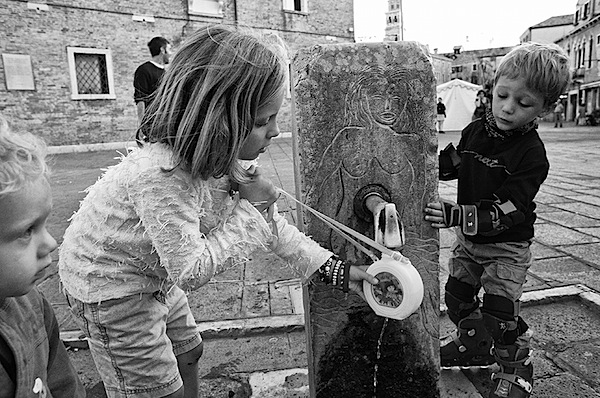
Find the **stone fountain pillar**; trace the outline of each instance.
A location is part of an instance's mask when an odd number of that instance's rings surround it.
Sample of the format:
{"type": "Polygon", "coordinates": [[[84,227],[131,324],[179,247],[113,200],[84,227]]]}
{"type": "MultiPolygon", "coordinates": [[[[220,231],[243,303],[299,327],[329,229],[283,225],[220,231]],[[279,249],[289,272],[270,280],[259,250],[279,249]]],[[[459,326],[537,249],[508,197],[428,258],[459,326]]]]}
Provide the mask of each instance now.
{"type": "MultiPolygon", "coordinates": [[[[373,237],[373,222],[357,216],[353,203],[358,192],[367,185],[379,186],[395,204],[404,227],[406,240],[402,252],[417,269],[423,281],[425,294],[420,308],[411,316],[401,321],[377,316],[365,301],[353,292],[347,295],[316,280],[304,289],[311,397],[327,398],[370,397],[439,397],[439,348],[438,335],[439,293],[438,232],[423,220],[424,205],[437,197],[437,134],[434,127],[435,81],[427,51],[417,43],[409,42],[321,45],[301,50],[292,62],[292,80],[294,147],[297,197],[311,207],[368,236],[373,237]]],[[[311,214],[298,209],[299,225],[305,232],[352,264],[370,264],[369,258],[311,214]]]]}

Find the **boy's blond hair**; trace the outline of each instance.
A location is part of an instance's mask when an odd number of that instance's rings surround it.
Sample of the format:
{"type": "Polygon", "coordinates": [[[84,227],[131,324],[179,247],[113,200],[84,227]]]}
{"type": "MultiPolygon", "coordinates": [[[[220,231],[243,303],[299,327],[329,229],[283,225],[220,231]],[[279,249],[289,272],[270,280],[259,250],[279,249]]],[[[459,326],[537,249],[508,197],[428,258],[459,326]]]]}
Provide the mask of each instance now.
{"type": "Polygon", "coordinates": [[[46,151],[46,146],[42,140],[35,136],[29,133],[18,134],[10,131],[6,120],[0,118],[0,197],[21,190],[26,184],[36,180],[39,177],[48,173],[48,168],[45,161],[46,151]]]}
{"type": "Polygon", "coordinates": [[[531,42],[526,42],[512,49],[501,61],[495,73],[494,83],[495,85],[500,77],[505,77],[510,79],[525,78],[527,88],[542,94],[544,101],[544,107],[547,108],[554,104],[564,92],[570,80],[569,58],[562,48],[555,44],[543,44],[531,42]]]}

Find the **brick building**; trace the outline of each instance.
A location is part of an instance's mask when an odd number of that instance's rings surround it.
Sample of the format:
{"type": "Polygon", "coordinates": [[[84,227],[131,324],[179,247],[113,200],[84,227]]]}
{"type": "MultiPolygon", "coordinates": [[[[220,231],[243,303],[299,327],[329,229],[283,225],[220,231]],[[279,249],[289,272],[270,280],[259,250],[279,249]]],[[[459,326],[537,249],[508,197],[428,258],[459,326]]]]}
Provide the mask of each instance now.
{"type": "Polygon", "coordinates": [[[436,81],[437,85],[445,83],[451,80],[452,66],[452,59],[437,53],[437,49],[434,49],[434,53],[430,53],[434,74],[436,81]]]}
{"type": "Polygon", "coordinates": [[[573,28],[569,33],[556,41],[569,55],[573,72],[572,81],[567,93],[566,110],[567,120],[575,120],[580,113],[585,115],[593,113],[600,115],[600,0],[578,0],[573,20],[573,28]]]}
{"type": "MultiPolygon", "coordinates": [[[[0,0],[0,113],[17,130],[27,130],[43,137],[51,145],[110,142],[131,140],[137,126],[136,108],[133,99],[133,74],[136,67],[150,57],[146,43],[154,36],[164,36],[174,44],[174,48],[192,32],[208,24],[220,23],[276,33],[286,41],[292,53],[299,48],[316,44],[354,42],[353,0],[194,0],[182,1],[156,0],[102,1],[68,0],[37,3],[20,0],[0,0]]],[[[290,130],[289,101],[285,102],[281,116],[282,131],[290,130]]]]}
{"type": "Polygon", "coordinates": [[[450,79],[460,79],[475,84],[480,85],[489,90],[491,89],[493,82],[493,76],[498,65],[501,60],[513,47],[502,47],[463,51],[461,46],[456,46],[453,53],[443,53],[442,56],[452,60],[450,79]]]}
{"type": "Polygon", "coordinates": [[[567,34],[573,29],[573,24],[574,14],[567,14],[569,15],[554,16],[530,27],[520,36],[520,43],[528,42],[549,43],[553,43],[567,34]]]}

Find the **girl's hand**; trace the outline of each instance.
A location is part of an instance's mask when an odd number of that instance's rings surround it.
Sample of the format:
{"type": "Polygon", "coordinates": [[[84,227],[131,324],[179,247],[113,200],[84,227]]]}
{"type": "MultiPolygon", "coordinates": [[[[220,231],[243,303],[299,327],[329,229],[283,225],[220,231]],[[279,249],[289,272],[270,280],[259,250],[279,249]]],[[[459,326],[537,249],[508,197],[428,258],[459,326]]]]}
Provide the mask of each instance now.
{"type": "Polygon", "coordinates": [[[248,170],[252,173],[251,181],[245,184],[239,184],[239,197],[246,199],[261,213],[267,210],[279,197],[279,193],[276,188],[270,180],[262,175],[262,173],[260,169],[253,166],[248,170]]]}
{"type": "Polygon", "coordinates": [[[368,280],[366,281],[373,285],[379,283],[378,279],[372,275],[368,274],[366,270],[369,266],[351,266],[349,270],[349,283],[348,287],[355,292],[365,300],[366,300],[363,291],[363,280],[368,280]]]}
{"type": "Polygon", "coordinates": [[[442,210],[442,204],[439,202],[433,202],[427,204],[424,210],[425,214],[424,220],[431,222],[431,226],[435,228],[446,228],[447,226],[445,223],[442,210]]]}

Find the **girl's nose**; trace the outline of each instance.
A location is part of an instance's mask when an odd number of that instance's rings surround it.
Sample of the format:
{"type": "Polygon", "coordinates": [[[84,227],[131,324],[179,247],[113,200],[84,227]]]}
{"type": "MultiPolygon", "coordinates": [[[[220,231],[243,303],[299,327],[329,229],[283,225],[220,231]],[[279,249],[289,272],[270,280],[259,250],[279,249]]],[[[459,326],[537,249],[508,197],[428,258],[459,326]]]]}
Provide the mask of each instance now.
{"type": "Polygon", "coordinates": [[[280,134],[280,130],[277,122],[275,121],[271,129],[269,129],[268,134],[268,138],[272,138],[276,137],[280,134]]]}

